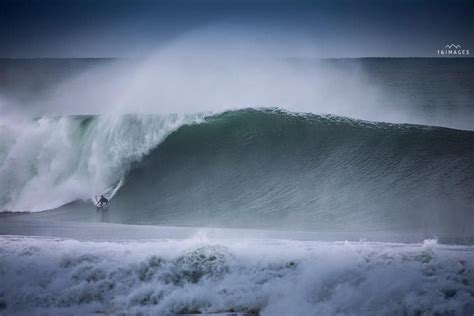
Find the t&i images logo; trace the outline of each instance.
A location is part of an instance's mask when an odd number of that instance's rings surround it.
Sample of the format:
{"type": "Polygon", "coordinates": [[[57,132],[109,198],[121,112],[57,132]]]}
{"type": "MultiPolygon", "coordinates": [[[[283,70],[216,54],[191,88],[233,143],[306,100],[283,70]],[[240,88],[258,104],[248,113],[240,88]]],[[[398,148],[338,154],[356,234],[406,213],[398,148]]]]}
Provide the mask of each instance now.
{"type": "Polygon", "coordinates": [[[447,44],[443,49],[439,49],[437,50],[437,54],[441,56],[466,56],[470,55],[470,50],[468,49],[462,49],[461,45],[452,43],[454,44],[447,44]]]}

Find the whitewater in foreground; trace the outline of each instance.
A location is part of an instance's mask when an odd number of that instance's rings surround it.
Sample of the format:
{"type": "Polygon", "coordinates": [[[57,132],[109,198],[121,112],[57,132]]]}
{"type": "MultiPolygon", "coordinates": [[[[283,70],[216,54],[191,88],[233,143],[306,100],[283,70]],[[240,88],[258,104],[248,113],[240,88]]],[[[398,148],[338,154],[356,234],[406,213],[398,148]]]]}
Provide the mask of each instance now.
{"type": "Polygon", "coordinates": [[[422,243],[412,244],[369,242],[333,242],[247,237],[244,230],[225,237],[209,234],[204,230],[195,230],[192,236],[181,238],[180,229],[162,228],[171,238],[103,241],[69,239],[48,237],[0,236],[0,276],[1,280],[0,313],[14,314],[87,314],[91,313],[108,314],[126,313],[159,315],[201,313],[240,313],[256,315],[470,315],[474,312],[474,246],[437,245],[436,240],[426,240],[422,243]]]}

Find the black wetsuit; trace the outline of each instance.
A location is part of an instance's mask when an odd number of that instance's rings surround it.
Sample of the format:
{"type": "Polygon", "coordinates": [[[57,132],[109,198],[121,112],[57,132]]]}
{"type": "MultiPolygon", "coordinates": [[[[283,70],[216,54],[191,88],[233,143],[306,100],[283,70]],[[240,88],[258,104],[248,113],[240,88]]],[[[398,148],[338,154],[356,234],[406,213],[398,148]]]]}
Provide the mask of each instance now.
{"type": "Polygon", "coordinates": [[[103,206],[107,204],[108,204],[108,200],[104,197],[101,197],[99,201],[98,202],[98,206],[103,206]]]}

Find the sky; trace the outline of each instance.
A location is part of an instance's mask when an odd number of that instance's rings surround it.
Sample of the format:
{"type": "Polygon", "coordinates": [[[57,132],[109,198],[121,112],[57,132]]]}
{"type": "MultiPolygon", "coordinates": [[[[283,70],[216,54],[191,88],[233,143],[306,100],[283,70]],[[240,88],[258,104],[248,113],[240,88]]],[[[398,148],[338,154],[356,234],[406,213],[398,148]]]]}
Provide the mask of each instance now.
{"type": "Polygon", "coordinates": [[[265,43],[262,49],[282,50],[284,57],[429,57],[436,56],[436,51],[448,44],[457,44],[474,52],[474,1],[400,0],[323,1],[217,0],[176,0],[170,1],[126,0],[0,0],[0,57],[16,58],[57,57],[115,57],[140,58],[170,44],[185,39],[194,41],[196,46],[228,46],[234,49],[246,50],[258,44],[265,43]]]}

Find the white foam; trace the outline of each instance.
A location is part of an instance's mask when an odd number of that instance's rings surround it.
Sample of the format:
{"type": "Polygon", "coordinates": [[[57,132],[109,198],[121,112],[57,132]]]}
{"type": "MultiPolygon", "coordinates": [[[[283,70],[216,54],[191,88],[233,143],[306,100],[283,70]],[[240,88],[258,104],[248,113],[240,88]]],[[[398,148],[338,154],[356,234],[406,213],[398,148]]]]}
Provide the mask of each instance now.
{"type": "Polygon", "coordinates": [[[35,121],[0,121],[1,136],[0,146],[0,210],[19,211],[39,211],[53,208],[78,199],[87,199],[107,191],[116,192],[121,181],[128,171],[131,163],[139,160],[175,130],[184,124],[199,121],[203,115],[173,115],[161,116],[139,115],[105,115],[96,117],[89,122],[79,118],[71,116],[42,118],[35,121]]]}
{"type": "Polygon", "coordinates": [[[440,246],[427,249],[423,244],[390,244],[386,243],[294,241],[270,239],[254,240],[213,239],[200,237],[181,240],[165,239],[143,242],[82,242],[71,240],[18,237],[0,237],[0,304],[6,312],[18,312],[37,313],[41,311],[79,313],[95,312],[114,313],[118,312],[163,314],[186,313],[259,312],[263,315],[319,315],[442,314],[472,314],[474,310],[474,247],[440,246]]]}

